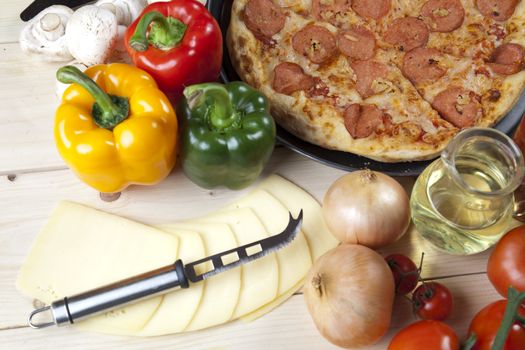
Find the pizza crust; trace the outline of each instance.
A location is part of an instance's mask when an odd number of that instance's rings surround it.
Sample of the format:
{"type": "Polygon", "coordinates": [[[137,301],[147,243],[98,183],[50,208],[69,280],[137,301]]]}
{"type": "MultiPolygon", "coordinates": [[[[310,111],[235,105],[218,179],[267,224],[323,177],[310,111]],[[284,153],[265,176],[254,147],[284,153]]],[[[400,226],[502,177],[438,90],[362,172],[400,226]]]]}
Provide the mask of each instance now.
{"type": "Polygon", "coordinates": [[[506,77],[501,88],[501,96],[497,103],[493,103],[491,108],[484,107],[484,115],[478,126],[485,127],[490,127],[494,125],[509,113],[521,97],[525,87],[525,71],[506,77]]]}

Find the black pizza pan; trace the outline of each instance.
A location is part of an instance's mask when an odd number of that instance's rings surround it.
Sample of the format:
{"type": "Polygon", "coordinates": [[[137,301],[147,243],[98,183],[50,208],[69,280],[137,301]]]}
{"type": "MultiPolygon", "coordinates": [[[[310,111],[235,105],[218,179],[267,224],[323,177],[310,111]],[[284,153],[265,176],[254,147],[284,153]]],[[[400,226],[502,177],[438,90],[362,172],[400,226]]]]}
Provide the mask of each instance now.
{"type": "MultiPolygon", "coordinates": [[[[347,171],[366,168],[388,174],[392,176],[417,176],[433,161],[418,161],[410,162],[388,163],[376,161],[350,153],[325,149],[305,141],[295,136],[279,126],[277,126],[277,138],[279,143],[288,147],[294,151],[318,162],[336,168],[347,171]]],[[[231,12],[231,8],[233,0],[208,0],[207,6],[212,15],[217,19],[224,37],[223,60],[223,64],[220,75],[222,81],[227,82],[241,80],[232,65],[226,44],[226,35],[230,20],[231,12]]],[[[525,113],[525,92],[513,108],[495,127],[497,129],[509,135],[511,135],[525,113]]]]}

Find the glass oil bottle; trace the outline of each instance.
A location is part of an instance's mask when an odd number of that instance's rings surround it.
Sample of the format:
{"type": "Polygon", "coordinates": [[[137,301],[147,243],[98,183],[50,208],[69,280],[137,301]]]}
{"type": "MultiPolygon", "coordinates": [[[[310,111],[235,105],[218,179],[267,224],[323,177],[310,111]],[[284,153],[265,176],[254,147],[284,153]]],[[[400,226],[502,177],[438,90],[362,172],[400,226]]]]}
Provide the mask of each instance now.
{"type": "Polygon", "coordinates": [[[478,128],[470,128],[459,133],[448,145],[442,153],[441,158],[433,162],[419,177],[414,186],[410,201],[413,221],[419,233],[427,240],[439,249],[449,253],[462,255],[478,253],[494,245],[506,231],[511,221],[514,205],[513,192],[521,183],[525,174],[524,159],[517,145],[506,135],[494,129],[478,128]]]}

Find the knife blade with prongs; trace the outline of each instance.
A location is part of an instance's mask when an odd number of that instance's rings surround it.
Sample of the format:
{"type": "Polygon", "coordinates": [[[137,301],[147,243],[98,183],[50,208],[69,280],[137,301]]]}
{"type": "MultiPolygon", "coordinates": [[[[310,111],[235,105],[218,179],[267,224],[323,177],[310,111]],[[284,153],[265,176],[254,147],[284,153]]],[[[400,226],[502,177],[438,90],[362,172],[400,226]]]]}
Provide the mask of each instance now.
{"type": "Polygon", "coordinates": [[[190,263],[185,265],[179,258],[174,264],[82,293],[54,301],[49,305],[35,310],[29,315],[28,323],[33,328],[42,328],[54,325],[60,326],[74,323],[84,318],[148,298],[153,296],[170,292],[177,288],[191,288],[191,283],[197,283],[220,273],[257,259],[275,251],[288,244],[295,238],[301,226],[303,213],[301,211],[295,220],[290,213],[288,225],[282,232],[276,235],[213,255],[190,263]],[[44,322],[33,321],[36,316],[48,315],[48,320],[44,322]],[[197,272],[197,266],[206,266],[205,271],[201,273],[197,272]],[[229,257],[226,262],[224,257],[229,257]]]}

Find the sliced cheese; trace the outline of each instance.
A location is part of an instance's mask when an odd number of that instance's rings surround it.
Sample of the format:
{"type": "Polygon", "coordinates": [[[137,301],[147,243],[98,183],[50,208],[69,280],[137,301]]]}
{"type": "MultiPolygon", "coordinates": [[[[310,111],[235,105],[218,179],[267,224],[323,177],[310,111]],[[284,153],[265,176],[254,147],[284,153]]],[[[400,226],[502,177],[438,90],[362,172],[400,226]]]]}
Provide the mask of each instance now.
{"type": "MultiPolygon", "coordinates": [[[[251,312],[270,302],[275,299],[277,295],[279,276],[279,268],[275,254],[270,254],[266,256],[250,262],[242,266],[242,274],[241,291],[238,302],[232,317],[234,319],[251,312]]],[[[201,219],[191,221],[196,224],[209,223],[217,223],[228,224],[232,229],[236,237],[239,246],[254,242],[268,237],[266,230],[255,214],[249,208],[243,208],[238,210],[213,214],[201,219]]]]}
{"type": "MultiPolygon", "coordinates": [[[[36,239],[18,277],[17,286],[21,291],[47,304],[55,300],[105,285],[173,263],[177,255],[178,247],[177,239],[156,229],[144,225],[71,202],[61,202],[50,217],[47,223],[36,239]]],[[[78,323],[81,328],[107,333],[130,334],[140,330],[155,311],[161,302],[162,297],[156,297],[94,317],[78,323]]]]}
{"type": "Polygon", "coordinates": [[[251,322],[266,314],[270,312],[283,303],[298,291],[300,290],[304,283],[304,277],[299,282],[287,291],[283,293],[271,302],[252,312],[241,317],[240,319],[245,322],[251,322]]]}
{"type": "MultiPolygon", "coordinates": [[[[279,265],[279,284],[278,295],[285,294],[297,284],[307,273],[312,264],[309,247],[302,231],[287,246],[280,249],[276,252],[279,265]]],[[[274,197],[264,190],[256,190],[225,209],[233,210],[246,207],[251,209],[257,216],[263,224],[270,235],[274,235],[283,231],[287,226],[289,219],[289,211],[274,197]]]]}
{"type": "Polygon", "coordinates": [[[317,200],[308,193],[293,183],[277,175],[272,175],[260,184],[259,188],[267,191],[275,197],[295,216],[303,209],[303,230],[311,250],[311,254],[313,262],[326,252],[339,244],[337,240],[329,231],[324,221],[321,207],[317,200]]]}
{"type": "MultiPolygon", "coordinates": [[[[186,327],[185,331],[191,331],[210,327],[224,323],[231,319],[239,297],[241,286],[241,267],[238,267],[212,277],[200,283],[205,283],[204,290],[200,305],[190,324],[186,327]]],[[[208,256],[216,254],[234,248],[238,246],[237,241],[232,231],[229,226],[225,224],[183,223],[179,223],[162,226],[162,228],[171,232],[176,232],[181,229],[197,230],[203,240],[208,256]]]]}
{"type": "Polygon", "coordinates": [[[259,188],[224,211],[202,218],[183,223],[163,226],[163,231],[69,202],[60,204],[37,239],[21,271],[17,284],[22,291],[47,303],[68,295],[72,295],[170,264],[179,258],[188,263],[231,248],[253,242],[281,232],[288,221],[288,211],[296,216],[302,208],[304,214],[302,233],[288,246],[272,254],[211,278],[201,283],[192,284],[190,288],[169,293],[162,297],[154,297],[78,323],[81,328],[108,333],[142,335],[158,335],[205,328],[241,317],[247,321],[257,318],[277,307],[299,289],[310,266],[318,257],[338,244],[325,225],[319,203],[306,192],[285,179],[274,175],[262,183],[259,188]]]}
{"type": "MultiPolygon", "coordinates": [[[[190,288],[184,289],[178,289],[170,293],[164,295],[159,307],[143,328],[137,335],[144,336],[151,336],[182,332],[190,323],[198,309],[205,286],[204,283],[190,284],[190,288]]],[[[189,262],[197,260],[207,256],[203,240],[199,234],[191,230],[173,229],[162,227],[165,231],[179,238],[180,246],[178,258],[185,262],[189,262]]]]}

